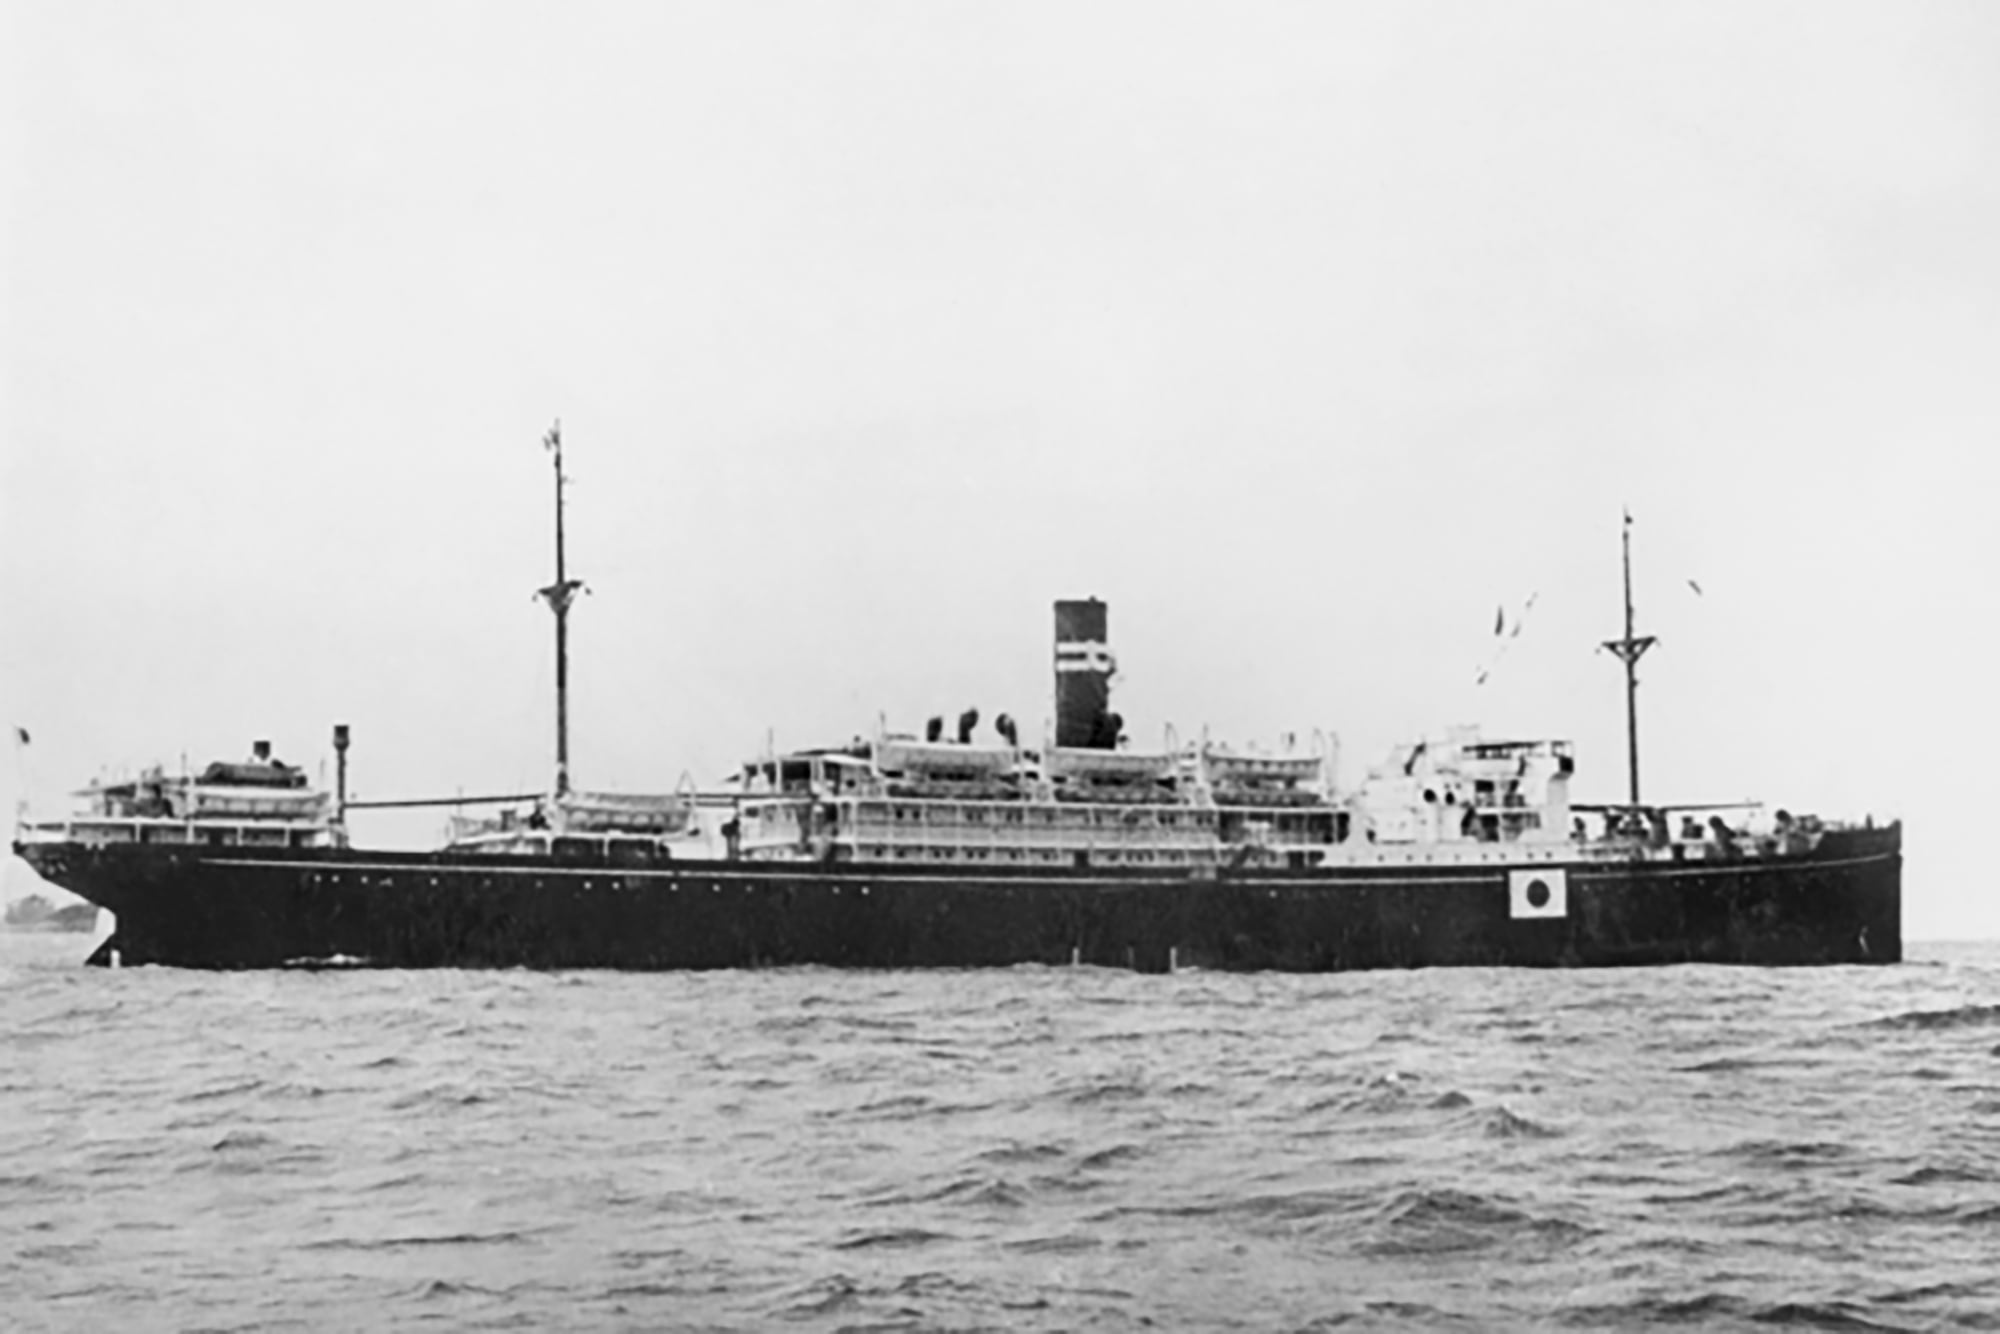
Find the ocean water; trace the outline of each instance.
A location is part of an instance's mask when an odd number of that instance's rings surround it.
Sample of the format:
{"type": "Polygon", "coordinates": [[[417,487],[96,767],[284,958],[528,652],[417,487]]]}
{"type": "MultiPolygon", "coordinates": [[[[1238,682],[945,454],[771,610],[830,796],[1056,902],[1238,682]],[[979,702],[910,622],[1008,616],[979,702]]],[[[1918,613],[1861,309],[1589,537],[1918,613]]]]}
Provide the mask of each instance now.
{"type": "Polygon", "coordinates": [[[1693,1328],[2000,1329],[2000,945],[1917,946],[1901,968],[1780,971],[1700,967],[1590,972],[1431,971],[1306,977],[1030,968],[995,972],[846,974],[816,970],[654,976],[507,972],[217,974],[80,968],[82,937],[0,935],[0,1322],[15,1330],[955,1330],[1693,1328]]]}

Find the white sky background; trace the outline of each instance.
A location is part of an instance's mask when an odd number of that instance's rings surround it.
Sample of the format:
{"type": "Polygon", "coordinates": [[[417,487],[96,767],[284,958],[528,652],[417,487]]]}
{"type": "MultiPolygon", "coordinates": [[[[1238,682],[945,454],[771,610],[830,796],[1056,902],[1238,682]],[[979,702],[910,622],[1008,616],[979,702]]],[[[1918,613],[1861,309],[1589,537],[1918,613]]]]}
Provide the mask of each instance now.
{"type": "MultiPolygon", "coordinates": [[[[46,804],[101,768],[239,755],[255,735],[316,763],[334,720],[354,726],[353,787],[364,797],[525,790],[547,782],[551,724],[549,468],[538,437],[560,415],[570,447],[572,569],[594,587],[572,618],[573,758],[581,785],[660,790],[686,770],[711,780],[764,745],[825,743],[975,705],[1040,727],[1048,711],[1050,601],[1104,596],[1123,673],[1116,701],[1141,747],[1167,723],[1241,741],[1338,729],[1350,778],[1394,742],[1461,721],[1578,741],[1583,798],[1623,795],[1622,677],[1596,643],[1619,633],[1618,511],[1633,508],[1641,627],[1663,641],[1641,670],[1646,794],[1907,818],[1906,931],[1914,937],[1997,935],[1990,646],[2000,565],[2000,6],[1968,4],[1504,4],[103,5],[62,2],[11,8],[0,717],[35,734],[5,790],[46,804]],[[1495,607],[1534,594],[1534,618],[1486,686],[1495,607]]],[[[426,838],[428,816],[376,817],[382,841],[426,838]]]]}

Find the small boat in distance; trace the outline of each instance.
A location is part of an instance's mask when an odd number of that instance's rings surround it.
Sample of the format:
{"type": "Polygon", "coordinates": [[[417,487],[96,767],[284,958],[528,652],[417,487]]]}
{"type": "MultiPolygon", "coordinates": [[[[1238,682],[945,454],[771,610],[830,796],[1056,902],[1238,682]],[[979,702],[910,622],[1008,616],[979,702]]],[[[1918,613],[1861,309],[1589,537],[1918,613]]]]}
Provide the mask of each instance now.
{"type": "Polygon", "coordinates": [[[1293,738],[1270,752],[1199,740],[1136,751],[1112,707],[1108,608],[1095,598],[1055,603],[1053,732],[1037,745],[1004,713],[982,735],[979,713],[837,745],[758,756],[716,789],[644,796],[574,791],[568,766],[566,617],[580,585],[564,559],[560,428],[545,437],[556,467],[556,580],[540,592],[556,616],[557,737],[554,785],[543,796],[495,798],[496,816],[454,819],[445,845],[426,853],[358,850],[348,838],[348,812],[370,805],[466,805],[464,799],[361,803],[346,800],[347,728],[336,727],[337,790],[317,792],[260,744],[249,763],[86,790],[89,808],[75,819],[22,823],[14,849],[48,879],[116,913],[117,927],[92,960],[225,968],[324,965],[666,969],[811,965],[873,968],[1091,964],[1161,972],[1183,967],[1309,971],[1417,966],[1893,963],[1901,959],[1900,825],[1835,821],[1745,806],[1647,806],[1639,796],[1636,663],[1654,641],[1633,631],[1629,514],[1624,531],[1625,635],[1606,644],[1627,668],[1629,801],[1610,805],[1573,802],[1574,748],[1558,738],[1488,739],[1470,727],[1399,747],[1349,790],[1337,786],[1332,738],[1293,738]]]}
{"type": "Polygon", "coordinates": [[[7,905],[4,915],[0,915],[0,924],[11,930],[57,932],[88,932],[94,929],[100,910],[96,905],[87,903],[70,903],[59,906],[44,896],[31,893],[7,905]]]}

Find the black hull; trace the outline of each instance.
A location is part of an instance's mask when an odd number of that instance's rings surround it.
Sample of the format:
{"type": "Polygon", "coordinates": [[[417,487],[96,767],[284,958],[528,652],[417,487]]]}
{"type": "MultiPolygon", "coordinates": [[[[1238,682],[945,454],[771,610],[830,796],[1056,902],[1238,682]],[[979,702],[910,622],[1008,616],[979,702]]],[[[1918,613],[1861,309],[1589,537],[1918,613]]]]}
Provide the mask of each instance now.
{"type": "Polygon", "coordinates": [[[1175,967],[1306,972],[1426,966],[1627,966],[1698,962],[1759,965],[1893,963],[1901,960],[1899,829],[1831,833],[1811,855],[1720,863],[1574,862],[1561,865],[1569,889],[1561,917],[1513,917],[1505,865],[1222,871],[1210,877],[1088,870],[978,872],[895,866],[685,862],[650,868],[432,854],[27,844],[15,848],[48,879],[116,913],[117,929],[94,959],[205,968],[261,968],[332,962],[382,967],[506,967],[665,970],[807,965],[878,968],[1091,964],[1160,972],[1175,967]]]}

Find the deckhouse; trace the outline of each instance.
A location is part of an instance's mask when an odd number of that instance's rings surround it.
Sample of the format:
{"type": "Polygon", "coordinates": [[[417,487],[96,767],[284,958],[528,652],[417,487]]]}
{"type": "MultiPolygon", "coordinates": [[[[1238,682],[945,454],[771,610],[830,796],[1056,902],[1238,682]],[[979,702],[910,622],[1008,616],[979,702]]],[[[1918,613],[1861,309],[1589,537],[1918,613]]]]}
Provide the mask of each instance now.
{"type": "Polygon", "coordinates": [[[80,801],[77,813],[60,819],[24,822],[20,832],[28,840],[77,843],[89,846],[128,843],[294,848],[335,847],[343,840],[329,794],[310,785],[303,771],[272,758],[270,742],[259,740],[248,762],[213,762],[200,771],[172,774],[155,765],[131,780],[95,783],[73,794],[80,801]]]}

